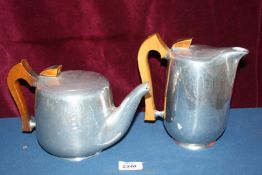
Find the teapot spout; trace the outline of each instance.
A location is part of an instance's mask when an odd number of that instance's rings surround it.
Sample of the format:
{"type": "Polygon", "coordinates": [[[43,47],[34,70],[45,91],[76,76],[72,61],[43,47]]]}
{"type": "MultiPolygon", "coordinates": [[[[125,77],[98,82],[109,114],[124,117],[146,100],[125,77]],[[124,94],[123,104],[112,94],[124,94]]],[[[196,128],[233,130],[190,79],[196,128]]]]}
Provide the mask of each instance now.
{"type": "Polygon", "coordinates": [[[107,119],[104,124],[101,128],[97,139],[100,146],[107,147],[115,143],[116,142],[125,134],[129,127],[131,123],[137,108],[139,104],[142,97],[149,91],[149,87],[148,83],[143,83],[136,87],[124,100],[120,105],[119,107],[113,109],[112,113],[110,115],[107,119]]]}

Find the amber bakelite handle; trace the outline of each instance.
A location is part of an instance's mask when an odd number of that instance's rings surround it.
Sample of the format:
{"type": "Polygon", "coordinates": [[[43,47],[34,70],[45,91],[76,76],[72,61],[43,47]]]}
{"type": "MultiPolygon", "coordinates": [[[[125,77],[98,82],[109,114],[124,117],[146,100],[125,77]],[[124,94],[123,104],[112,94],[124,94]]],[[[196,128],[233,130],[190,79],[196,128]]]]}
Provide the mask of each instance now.
{"type": "Polygon", "coordinates": [[[151,74],[148,60],[148,56],[149,52],[153,50],[158,52],[159,53],[161,58],[162,58],[167,55],[169,49],[168,48],[161,38],[158,33],[157,33],[148,37],[142,44],[139,49],[138,54],[138,63],[140,75],[143,83],[145,82],[149,82],[149,93],[145,95],[145,116],[144,120],[149,121],[155,121],[155,106],[153,92],[153,88],[151,74]]]}
{"type": "MultiPolygon", "coordinates": [[[[139,49],[138,54],[138,63],[140,75],[143,83],[145,82],[149,82],[149,92],[145,97],[145,116],[144,120],[147,121],[154,121],[156,120],[155,115],[155,107],[153,91],[152,81],[150,69],[148,60],[148,56],[149,52],[153,50],[158,52],[159,53],[161,58],[167,56],[169,49],[162,39],[161,38],[158,33],[157,33],[148,37],[142,44],[139,49]]],[[[178,47],[189,48],[191,44],[192,38],[188,39],[181,40],[172,45],[172,48],[178,47]]],[[[169,72],[168,75],[167,81],[168,83],[169,76],[169,72]]],[[[166,109],[166,104],[164,104],[164,109],[165,107],[166,109]]],[[[164,110],[165,113],[165,109],[164,110]]]]}
{"type": "Polygon", "coordinates": [[[22,122],[22,130],[25,132],[30,132],[32,131],[32,127],[30,127],[30,121],[31,117],[28,112],[28,110],[24,96],[21,90],[20,84],[18,80],[21,79],[25,80],[30,86],[34,86],[33,85],[37,80],[37,75],[32,69],[28,63],[24,58],[21,62],[12,67],[8,74],[7,80],[8,86],[9,89],[19,110],[22,122]]]}

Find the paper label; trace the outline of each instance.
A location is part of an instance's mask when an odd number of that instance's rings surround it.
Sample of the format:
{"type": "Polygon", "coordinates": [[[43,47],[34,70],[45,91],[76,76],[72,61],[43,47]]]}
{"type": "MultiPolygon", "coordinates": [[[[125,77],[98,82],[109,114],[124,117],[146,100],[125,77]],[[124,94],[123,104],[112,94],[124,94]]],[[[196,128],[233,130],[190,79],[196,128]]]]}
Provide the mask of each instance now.
{"type": "Polygon", "coordinates": [[[136,170],[143,170],[143,163],[141,162],[129,162],[119,161],[118,166],[119,164],[119,170],[125,170],[129,171],[136,170]]]}

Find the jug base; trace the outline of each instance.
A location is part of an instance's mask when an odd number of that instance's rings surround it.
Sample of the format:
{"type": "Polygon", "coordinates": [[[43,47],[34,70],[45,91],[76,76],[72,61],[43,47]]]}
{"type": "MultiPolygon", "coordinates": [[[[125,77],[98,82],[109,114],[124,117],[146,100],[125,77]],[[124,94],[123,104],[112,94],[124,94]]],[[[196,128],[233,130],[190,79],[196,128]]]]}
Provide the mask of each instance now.
{"type": "Polygon", "coordinates": [[[184,148],[191,150],[201,150],[209,148],[216,144],[216,141],[211,142],[208,144],[207,145],[203,144],[192,144],[180,142],[179,141],[175,141],[177,145],[178,145],[184,148]]]}

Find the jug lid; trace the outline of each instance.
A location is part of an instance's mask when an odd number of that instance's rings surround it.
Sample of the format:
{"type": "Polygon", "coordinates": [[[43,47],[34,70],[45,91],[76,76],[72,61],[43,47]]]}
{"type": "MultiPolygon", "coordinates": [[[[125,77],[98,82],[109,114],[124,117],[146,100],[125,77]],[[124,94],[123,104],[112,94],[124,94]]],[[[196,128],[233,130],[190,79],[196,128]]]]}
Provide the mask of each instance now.
{"type": "Polygon", "coordinates": [[[172,48],[169,53],[168,58],[183,59],[183,60],[200,61],[208,61],[211,59],[217,58],[220,55],[228,52],[246,52],[247,50],[243,48],[239,47],[228,47],[220,48],[212,47],[204,45],[192,45],[188,48],[172,48]]]}
{"type": "Polygon", "coordinates": [[[47,91],[51,93],[63,93],[68,92],[73,93],[71,92],[86,91],[101,91],[104,87],[108,87],[109,86],[109,82],[107,81],[105,77],[98,73],[89,71],[75,70],[70,70],[68,71],[62,71],[57,77],[53,77],[39,76],[36,86],[38,90],[42,90],[47,91]]]}

